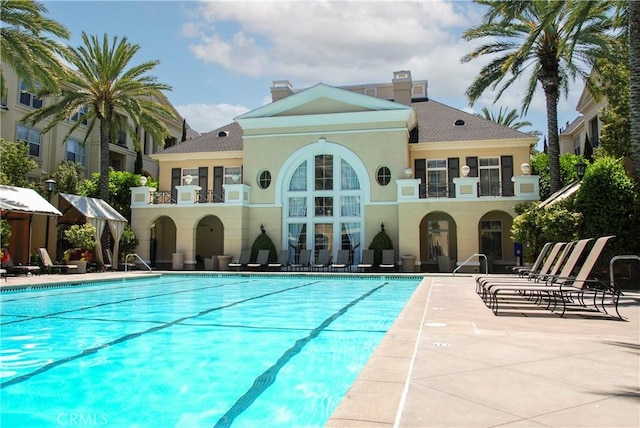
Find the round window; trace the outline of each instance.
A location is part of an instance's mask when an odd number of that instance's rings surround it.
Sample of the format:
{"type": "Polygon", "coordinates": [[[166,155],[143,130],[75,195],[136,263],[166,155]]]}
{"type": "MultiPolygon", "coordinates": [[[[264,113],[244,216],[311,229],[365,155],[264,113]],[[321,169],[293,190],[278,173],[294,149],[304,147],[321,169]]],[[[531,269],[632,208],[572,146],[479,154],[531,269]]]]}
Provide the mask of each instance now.
{"type": "Polygon", "coordinates": [[[376,173],[376,178],[379,185],[384,186],[388,185],[390,183],[391,177],[391,173],[389,168],[385,166],[381,166],[383,167],[379,167],[376,173]]]}
{"type": "Polygon", "coordinates": [[[265,170],[259,173],[258,178],[258,184],[261,189],[266,189],[270,186],[271,180],[271,174],[269,171],[265,170]]]}

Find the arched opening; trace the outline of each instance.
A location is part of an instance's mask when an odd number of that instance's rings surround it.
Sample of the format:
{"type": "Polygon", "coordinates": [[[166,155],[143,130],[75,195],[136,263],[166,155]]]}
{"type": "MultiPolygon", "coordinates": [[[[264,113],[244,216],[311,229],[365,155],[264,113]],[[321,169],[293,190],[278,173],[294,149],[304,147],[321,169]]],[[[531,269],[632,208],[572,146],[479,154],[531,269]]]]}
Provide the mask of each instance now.
{"type": "Polygon", "coordinates": [[[151,226],[150,241],[150,256],[151,266],[160,270],[167,270],[171,269],[172,263],[172,254],[176,252],[176,226],[173,220],[167,216],[161,216],[156,219],[151,226]]]}
{"type": "Polygon", "coordinates": [[[448,213],[436,211],[428,214],[423,218],[420,224],[420,255],[422,271],[427,272],[452,272],[455,267],[455,263],[457,259],[457,227],[453,218],[448,213]]]}
{"type": "Polygon", "coordinates": [[[292,249],[292,260],[296,260],[302,249],[312,249],[315,258],[322,249],[329,250],[335,260],[339,249],[345,249],[350,251],[352,263],[359,263],[363,240],[364,207],[369,185],[367,171],[361,160],[351,151],[340,145],[321,139],[314,143],[306,146],[292,155],[282,168],[282,174],[278,179],[279,192],[283,207],[283,247],[292,249]]]}
{"type": "Polygon", "coordinates": [[[506,265],[511,265],[515,264],[514,246],[510,236],[510,231],[513,219],[510,214],[502,211],[490,211],[482,216],[478,224],[479,248],[481,253],[487,256],[488,269],[490,273],[499,272],[503,272],[506,265]]]}
{"type": "Polygon", "coordinates": [[[195,230],[196,252],[196,269],[204,269],[204,259],[224,254],[224,228],[221,220],[216,215],[207,215],[200,220],[197,225],[195,230]]]}

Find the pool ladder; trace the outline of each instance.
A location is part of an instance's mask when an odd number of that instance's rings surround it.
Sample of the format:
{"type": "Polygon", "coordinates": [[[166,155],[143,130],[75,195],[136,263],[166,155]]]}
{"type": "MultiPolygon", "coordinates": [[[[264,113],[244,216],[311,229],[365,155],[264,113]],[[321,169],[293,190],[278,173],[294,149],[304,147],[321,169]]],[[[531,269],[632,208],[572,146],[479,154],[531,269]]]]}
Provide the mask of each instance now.
{"type": "Polygon", "coordinates": [[[487,256],[484,254],[480,253],[476,253],[467,258],[463,263],[459,264],[453,272],[454,277],[456,273],[456,272],[467,264],[481,267],[480,259],[483,258],[485,262],[485,274],[488,274],[488,267],[487,256]],[[477,262],[473,262],[473,264],[470,263],[470,260],[477,256],[479,261],[477,262]]]}
{"type": "Polygon", "coordinates": [[[152,269],[137,253],[131,253],[127,254],[124,260],[125,261],[124,266],[124,271],[127,272],[129,263],[127,262],[130,256],[135,256],[151,273],[152,269]]]}

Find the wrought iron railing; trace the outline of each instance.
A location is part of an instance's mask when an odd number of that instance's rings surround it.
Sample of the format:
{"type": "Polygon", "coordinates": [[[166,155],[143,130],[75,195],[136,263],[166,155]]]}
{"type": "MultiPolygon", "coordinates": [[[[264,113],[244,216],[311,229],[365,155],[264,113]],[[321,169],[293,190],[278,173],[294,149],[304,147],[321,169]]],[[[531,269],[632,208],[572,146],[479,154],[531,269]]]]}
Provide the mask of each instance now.
{"type": "MultiPolygon", "coordinates": [[[[217,193],[213,190],[202,190],[198,192],[197,201],[199,203],[224,203],[224,193],[217,193]]],[[[153,193],[153,199],[152,197],[153,204],[176,204],[176,196],[175,192],[167,191],[157,191],[153,193]]]]}
{"type": "Polygon", "coordinates": [[[434,198],[451,198],[455,197],[455,183],[439,184],[423,184],[425,183],[419,185],[419,199],[434,198]]]}

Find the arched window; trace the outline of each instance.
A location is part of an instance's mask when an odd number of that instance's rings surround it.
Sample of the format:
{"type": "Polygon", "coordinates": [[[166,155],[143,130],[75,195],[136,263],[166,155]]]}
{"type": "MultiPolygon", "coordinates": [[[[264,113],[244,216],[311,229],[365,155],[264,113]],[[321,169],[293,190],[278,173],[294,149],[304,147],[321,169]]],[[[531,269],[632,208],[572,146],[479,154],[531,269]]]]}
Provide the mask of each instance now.
{"type": "Polygon", "coordinates": [[[364,167],[354,168],[353,161],[354,155],[341,146],[333,145],[329,148],[323,146],[323,150],[308,150],[288,166],[290,172],[283,186],[284,224],[285,241],[296,257],[302,249],[312,249],[316,257],[320,249],[328,249],[335,258],[339,249],[347,249],[352,251],[352,261],[357,262],[360,256],[363,228],[363,191],[361,183],[367,179],[364,167]]]}

